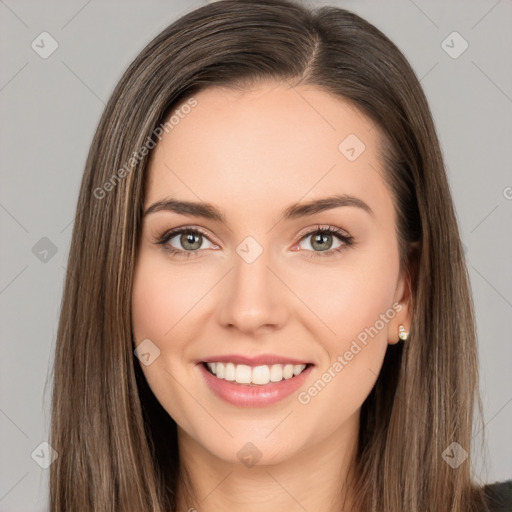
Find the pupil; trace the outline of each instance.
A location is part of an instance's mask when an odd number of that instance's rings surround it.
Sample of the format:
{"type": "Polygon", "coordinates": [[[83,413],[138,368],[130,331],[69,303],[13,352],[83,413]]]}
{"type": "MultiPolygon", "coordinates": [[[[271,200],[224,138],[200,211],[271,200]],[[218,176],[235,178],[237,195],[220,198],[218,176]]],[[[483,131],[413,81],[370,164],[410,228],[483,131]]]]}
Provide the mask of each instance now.
{"type": "Polygon", "coordinates": [[[187,247],[187,243],[188,244],[194,245],[194,243],[198,246],[196,247],[189,247],[189,249],[194,250],[198,249],[199,248],[201,244],[199,240],[199,235],[197,235],[193,233],[189,233],[189,234],[182,235],[182,243],[184,247],[187,247]]]}
{"type": "Polygon", "coordinates": [[[315,240],[313,246],[315,246],[315,244],[320,243],[319,247],[316,247],[321,251],[326,250],[330,247],[326,247],[325,244],[331,235],[325,234],[317,234],[315,238],[315,240]]]}

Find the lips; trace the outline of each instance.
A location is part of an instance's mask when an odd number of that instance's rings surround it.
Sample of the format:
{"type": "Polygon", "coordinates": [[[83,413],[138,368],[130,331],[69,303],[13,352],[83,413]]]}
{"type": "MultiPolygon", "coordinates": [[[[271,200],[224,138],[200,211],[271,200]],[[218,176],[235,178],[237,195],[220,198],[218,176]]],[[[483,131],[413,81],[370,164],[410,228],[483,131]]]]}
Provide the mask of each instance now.
{"type": "Polygon", "coordinates": [[[305,359],[298,359],[280,355],[272,354],[263,354],[256,356],[250,356],[238,354],[228,354],[224,355],[216,355],[203,359],[197,361],[197,363],[214,363],[219,362],[228,363],[230,362],[236,365],[241,364],[253,367],[265,365],[269,366],[276,364],[308,365],[313,365],[313,363],[305,359]]]}
{"type": "MultiPolygon", "coordinates": [[[[304,360],[270,354],[266,354],[252,357],[236,354],[212,356],[204,360],[197,361],[196,367],[198,368],[211,392],[226,402],[239,407],[265,407],[281,401],[293,394],[302,386],[312,373],[314,364],[304,360]],[[247,378],[238,379],[244,383],[235,382],[237,380],[226,380],[226,374],[221,379],[212,372],[211,367],[219,366],[219,362],[223,367],[234,366],[245,366],[244,372],[262,371],[263,367],[282,366],[288,370],[293,367],[294,371],[291,376],[288,371],[286,376],[283,370],[282,380],[268,381],[268,374],[265,379],[260,375],[255,379],[259,382],[268,382],[265,384],[255,384],[251,382],[247,382],[247,378]]],[[[231,375],[231,379],[240,377],[236,371],[236,376],[231,375]]]]}

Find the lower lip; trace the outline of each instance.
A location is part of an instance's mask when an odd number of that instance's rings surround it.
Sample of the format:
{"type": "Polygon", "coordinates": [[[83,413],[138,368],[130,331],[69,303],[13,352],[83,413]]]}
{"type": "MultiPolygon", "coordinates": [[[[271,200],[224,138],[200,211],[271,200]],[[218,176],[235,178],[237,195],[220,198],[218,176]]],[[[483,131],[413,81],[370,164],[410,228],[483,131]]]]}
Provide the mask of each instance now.
{"type": "Polygon", "coordinates": [[[204,363],[199,363],[198,366],[211,390],[218,396],[230,404],[240,407],[264,407],[278,402],[289,396],[300,388],[309,375],[313,367],[311,364],[297,376],[277,382],[271,382],[265,385],[255,385],[239,384],[233,381],[228,381],[218,378],[207,370],[204,363]]]}

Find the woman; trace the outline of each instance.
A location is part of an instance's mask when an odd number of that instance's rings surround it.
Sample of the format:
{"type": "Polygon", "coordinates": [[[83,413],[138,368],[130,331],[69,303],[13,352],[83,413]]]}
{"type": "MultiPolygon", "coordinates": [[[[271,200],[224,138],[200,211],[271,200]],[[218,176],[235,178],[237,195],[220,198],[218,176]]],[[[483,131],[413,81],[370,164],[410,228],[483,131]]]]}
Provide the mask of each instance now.
{"type": "Polygon", "coordinates": [[[470,473],[473,406],[480,408],[474,317],[463,252],[436,132],[422,88],[402,53],[379,30],[351,12],[327,7],[313,11],[286,0],[224,0],[195,10],[169,26],[146,47],[125,72],[108,103],[92,143],[78,201],[56,349],[51,444],[60,455],[51,467],[51,510],[108,511],[242,510],[397,511],[484,511],[506,505],[502,487],[481,487],[470,473]]]}

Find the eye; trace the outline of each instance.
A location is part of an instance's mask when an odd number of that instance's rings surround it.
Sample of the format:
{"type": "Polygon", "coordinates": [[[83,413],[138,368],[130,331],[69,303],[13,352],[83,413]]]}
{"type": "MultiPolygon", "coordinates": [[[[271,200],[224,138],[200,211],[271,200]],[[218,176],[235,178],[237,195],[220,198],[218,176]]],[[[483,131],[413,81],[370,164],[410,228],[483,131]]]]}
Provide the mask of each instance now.
{"type": "MultiPolygon", "coordinates": [[[[296,246],[314,254],[308,257],[321,257],[332,256],[340,252],[346,248],[354,244],[353,237],[341,229],[334,226],[323,226],[318,225],[316,229],[308,232],[302,236],[300,241],[296,246]],[[311,241],[307,244],[310,248],[305,248],[300,245],[311,238],[311,241]]],[[[162,246],[165,251],[174,256],[187,258],[193,255],[197,255],[202,249],[215,248],[219,246],[210,241],[206,234],[196,228],[186,227],[180,227],[166,232],[158,238],[156,243],[162,246]],[[203,247],[204,241],[211,245],[208,247],[203,247]]]]}
{"type": "Polygon", "coordinates": [[[328,226],[324,227],[318,226],[316,230],[306,233],[302,238],[298,245],[300,246],[301,242],[311,240],[306,244],[312,249],[306,248],[307,251],[316,253],[310,257],[318,257],[332,256],[337,253],[354,244],[353,237],[341,229],[334,226],[328,226]]]}
{"type": "Polygon", "coordinates": [[[194,228],[184,227],[182,228],[178,228],[165,232],[156,243],[163,246],[164,250],[173,255],[180,256],[189,257],[198,253],[200,249],[205,249],[202,242],[207,241],[211,246],[205,248],[217,248],[218,246],[212,243],[203,232],[194,228]]]}

